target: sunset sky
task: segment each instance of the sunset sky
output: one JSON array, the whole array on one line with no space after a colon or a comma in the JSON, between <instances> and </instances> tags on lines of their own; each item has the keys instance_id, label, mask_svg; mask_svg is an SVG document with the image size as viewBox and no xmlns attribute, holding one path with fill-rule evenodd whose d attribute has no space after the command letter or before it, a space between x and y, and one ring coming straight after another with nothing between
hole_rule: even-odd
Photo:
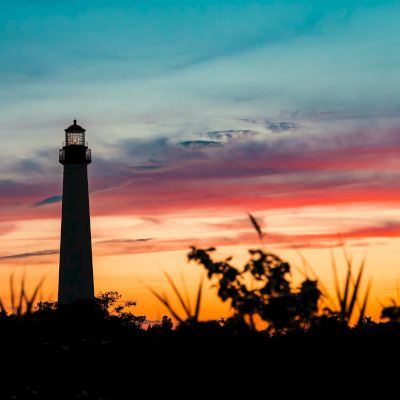
<instances>
[{"instance_id":1,"label":"sunset sky","mask_svg":"<svg viewBox=\"0 0 400 400\"><path fill-rule=\"evenodd\" d=\"M397 281L400 277L400 24L400 4L395 1L347 1L135 0L21 0L3 5L0 15L0 296L7 298L9 274L21 275L24 269L30 286L46 275L44 297L56 298L60 228L62 167L58 162L58 151L64 139L64 131L75 117L86 130L94 161L89 168L92 233L96 291L119 290L125 298L138 300L138 311L155 321L165 312L141 282L160 290L166 287L163 269L179 281L181 273L191 291L198 285L201 268L185 263L189 245L218 246L220 258L234 253L237 263L245 262L247 248L260 245L247 217L247 211L256 216L265 229L265 246L300 267L302 261L294 249L298 247L327 286L331 286L330 248L341 261L343 244L358 262L367 251L367 277L374 279L369 313L378 317L378 301L386 303L396 295ZM228 311L209 290L203 311L203 318L217 318Z\"/></svg>"}]
</instances>

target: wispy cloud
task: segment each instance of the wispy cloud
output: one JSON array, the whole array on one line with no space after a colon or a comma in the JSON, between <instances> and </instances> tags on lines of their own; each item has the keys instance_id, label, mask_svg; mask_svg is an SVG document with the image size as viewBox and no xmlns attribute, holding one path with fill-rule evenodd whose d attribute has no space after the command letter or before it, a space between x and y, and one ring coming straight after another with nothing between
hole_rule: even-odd
<instances>
[{"instance_id":1,"label":"wispy cloud","mask_svg":"<svg viewBox=\"0 0 400 400\"><path fill-rule=\"evenodd\" d=\"M214 225L219 230L230 231L224 235L213 235L212 238L203 237L203 238L190 237L183 239L160 239L154 239L150 242L146 241L139 243L135 246L129 246L130 241L118 240L114 240L99 242L99 245L113 243L113 246L109 246L97 249L98 254L106 255L146 253L151 252L182 250L190 248L190 246L207 247L211 245L220 247L224 246L243 245L259 245L258 239L253 229L249 227L249 222L241 224L241 220L230 224ZM360 241L365 240L388 238L396 238L400 237L400 222L388 222L375 225L367 225L361 228L350 229L342 231L330 232L322 232L311 234L286 234L274 232L267 232L266 238L268 246L272 246L280 248L321 248L341 246L347 244L352 244L360 245ZM366 241L363 245L367 245Z\"/></svg>"},{"instance_id":2,"label":"wispy cloud","mask_svg":"<svg viewBox=\"0 0 400 400\"><path fill-rule=\"evenodd\" d=\"M269 131L275 133L280 133L290 131L294 131L298 130L301 126L300 122L290 121L277 121L261 118L262 119L242 118L241 117L240 121L244 121L253 124L261 126L265 128Z\"/></svg>"},{"instance_id":3,"label":"wispy cloud","mask_svg":"<svg viewBox=\"0 0 400 400\"><path fill-rule=\"evenodd\" d=\"M221 142L208 140L185 140L178 143L180 144L180 145L187 148L198 148L196 149L215 147L220 147L224 145Z\"/></svg>"},{"instance_id":4,"label":"wispy cloud","mask_svg":"<svg viewBox=\"0 0 400 400\"><path fill-rule=\"evenodd\" d=\"M35 203L35 207L40 207L49 204L51 204L59 202L62 200L62 196L60 195L55 195L57 196L52 196L44 199Z\"/></svg>"},{"instance_id":5,"label":"wispy cloud","mask_svg":"<svg viewBox=\"0 0 400 400\"><path fill-rule=\"evenodd\" d=\"M124 254L133 254L187 249L191 246L206 247L211 245L221 247L241 244L258 245L258 240L253 230L246 219L240 219L231 223L209 224L218 231L225 230L231 232L224 235L214 235L210 238L204 238L189 237L184 239L148 238L129 239L129 238L102 240L94 243L97 256ZM329 232L322 232L314 234L285 234L267 231L267 245L282 248L321 248L341 246L347 243L354 245L360 245L360 240L384 238L400 238L400 222L387 221L382 223L343 231ZM58 250L52 249L4 256L0 256L0 261L10 261L33 257L43 257L58 254Z\"/></svg>"},{"instance_id":6,"label":"wispy cloud","mask_svg":"<svg viewBox=\"0 0 400 400\"><path fill-rule=\"evenodd\" d=\"M134 239L125 238L121 239L114 239L98 241L95 243L138 243L147 242L153 240L153 238L142 238Z\"/></svg>"},{"instance_id":7,"label":"wispy cloud","mask_svg":"<svg viewBox=\"0 0 400 400\"><path fill-rule=\"evenodd\" d=\"M211 139L216 140L233 140L238 139L242 140L251 138L256 136L260 133L254 130L243 129L237 130L239 129L230 129L232 130L215 131L211 131L206 133L205 136Z\"/></svg>"},{"instance_id":8,"label":"wispy cloud","mask_svg":"<svg viewBox=\"0 0 400 400\"><path fill-rule=\"evenodd\" d=\"M45 256L54 255L59 253L59 250L52 249L50 250L44 250L31 252L14 254L5 256L0 256L0 261L12 260L19 259L34 257L40 257Z\"/></svg>"}]
</instances>

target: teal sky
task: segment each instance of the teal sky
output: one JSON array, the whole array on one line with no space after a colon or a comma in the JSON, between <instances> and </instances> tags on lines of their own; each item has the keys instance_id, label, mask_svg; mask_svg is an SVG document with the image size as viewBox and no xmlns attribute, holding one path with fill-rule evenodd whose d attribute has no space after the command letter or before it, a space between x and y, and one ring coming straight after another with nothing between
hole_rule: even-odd
<instances>
[{"instance_id":1,"label":"teal sky","mask_svg":"<svg viewBox=\"0 0 400 400\"><path fill-rule=\"evenodd\" d=\"M227 120L243 118L286 118L294 113L335 111L353 116L386 116L396 114L399 107L398 87L400 79L399 23L400 4L388 1L301 1L156 1L152 0L122 1L51 1L12 1L3 6L0 18L0 106L0 115L4 127L22 142L22 148L28 137L46 141L76 115L97 132L99 140L124 136L145 136L151 133L173 134L183 131L191 134L200 130L225 128Z\"/></svg>"}]
</instances>

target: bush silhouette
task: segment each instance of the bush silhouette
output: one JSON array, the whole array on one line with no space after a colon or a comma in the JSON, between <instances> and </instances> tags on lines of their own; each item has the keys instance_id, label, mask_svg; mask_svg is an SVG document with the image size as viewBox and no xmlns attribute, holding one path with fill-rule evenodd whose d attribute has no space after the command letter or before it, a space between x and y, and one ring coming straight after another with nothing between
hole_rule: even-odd
<instances>
[{"instance_id":1,"label":"bush silhouette","mask_svg":"<svg viewBox=\"0 0 400 400\"><path fill-rule=\"evenodd\" d=\"M249 250L250 259L241 270L233 266L229 257L221 261L214 261L211 256L216 248L200 249L193 247L187 258L205 267L209 279L217 278L218 284L218 296L223 301L229 301L234 311L234 319L242 320L249 324L251 328L255 328L254 319L258 317L267 322L271 331L278 331L309 326L319 311L318 303L321 296L317 281L307 279L303 281L298 289L292 289L288 276L290 272L290 265L272 253L267 253L262 250Z\"/></svg>"}]
</instances>

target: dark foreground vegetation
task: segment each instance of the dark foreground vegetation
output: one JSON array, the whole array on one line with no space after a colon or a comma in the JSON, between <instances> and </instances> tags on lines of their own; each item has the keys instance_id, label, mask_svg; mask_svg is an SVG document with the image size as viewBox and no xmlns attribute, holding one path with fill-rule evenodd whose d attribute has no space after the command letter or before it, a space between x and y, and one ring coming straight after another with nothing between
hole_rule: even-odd
<instances>
[{"instance_id":1,"label":"dark foreground vegetation","mask_svg":"<svg viewBox=\"0 0 400 400\"><path fill-rule=\"evenodd\" d=\"M128 314L110 315L107 310L110 297L106 296L93 303L83 302L60 307L44 306L30 315L2 317L0 321L1 367L0 399L117 399L152 398L271 398L276 392L282 400L291 395L308 398L321 398L333 394L347 396L351 393L361 394L376 389L382 393L391 390L398 392L398 370L400 325L393 322L376 324L367 319L353 329L334 318L322 318L306 330L298 329L274 334L252 330L240 321L233 319L223 323L214 321L201 323L196 322L181 325L171 331L171 322L166 316L161 324L145 330L140 327L141 319Z\"/></svg>"},{"instance_id":2,"label":"dark foreground vegetation","mask_svg":"<svg viewBox=\"0 0 400 400\"><path fill-rule=\"evenodd\" d=\"M202 287L200 283L194 308L171 278L167 277L184 314L179 314L166 297L149 288L167 308L170 315L178 322L175 327L168 315L158 324L146 327L144 317L134 315L134 303L121 304L116 292L102 294L93 301L78 301L68 305L44 302L32 307L38 290L29 298L22 285L19 296L13 296L12 313L0 304L0 399L58 399L215 398L225 399L354 398L377 396L381 398L398 398L400 339L399 307L395 304L382 310L383 322L377 323L365 316L370 285L360 294L364 263L355 272L349 257L347 273L340 286L333 259L333 269L336 285L335 298L330 298L319 281L304 270L304 280L295 288L290 280L291 266L275 255L262 250L250 250L250 261L241 269L234 267L230 258L220 261L213 260L213 249L192 249L187 258L204 268L208 277L214 281L219 298L230 303L233 317L216 321L199 321ZM267 329L256 329L257 321L263 321ZM254 221L261 239L263 233Z\"/></svg>"}]
</instances>

